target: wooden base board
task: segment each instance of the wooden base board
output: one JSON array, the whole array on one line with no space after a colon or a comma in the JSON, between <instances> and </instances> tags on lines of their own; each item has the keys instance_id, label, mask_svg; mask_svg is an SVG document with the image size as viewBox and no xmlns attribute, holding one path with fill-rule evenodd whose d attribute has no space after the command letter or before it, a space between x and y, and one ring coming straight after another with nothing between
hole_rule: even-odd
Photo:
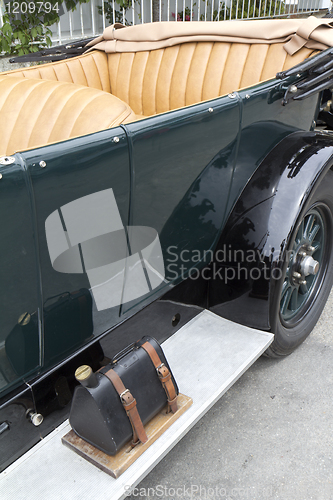
<instances>
[{"instance_id":1,"label":"wooden base board","mask_svg":"<svg viewBox=\"0 0 333 500\"><path fill-rule=\"evenodd\" d=\"M148 448L191 406L193 402L191 398L179 393L178 400L178 409L176 413L167 413L165 408L151 420L145 427L148 440L145 444L141 443L132 449L127 443L115 456L110 456L99 450L76 435L74 431L72 430L62 437L62 442L81 456L113 477L117 478L134 463L137 458Z\"/></svg>"}]
</instances>

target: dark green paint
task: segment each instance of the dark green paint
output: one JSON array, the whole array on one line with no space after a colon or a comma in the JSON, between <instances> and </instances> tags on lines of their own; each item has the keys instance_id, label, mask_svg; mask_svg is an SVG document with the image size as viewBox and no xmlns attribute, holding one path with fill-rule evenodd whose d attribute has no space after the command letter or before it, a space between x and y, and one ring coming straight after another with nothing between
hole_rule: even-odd
<instances>
[{"instance_id":1,"label":"dark green paint","mask_svg":"<svg viewBox=\"0 0 333 500\"><path fill-rule=\"evenodd\" d=\"M269 81L239 92L242 109L242 122L239 140L239 147L236 164L231 187L227 210L228 215L244 187L262 161L275 146L288 135L298 130L310 130L317 111L318 103L318 94L303 101L290 101L285 107L281 104L285 91L286 84L276 80ZM294 79L289 79L287 85L298 82Z\"/></svg>"},{"instance_id":2,"label":"dark green paint","mask_svg":"<svg viewBox=\"0 0 333 500\"><path fill-rule=\"evenodd\" d=\"M174 284L187 277L190 269L198 266L203 259L205 252L211 248L220 230L227 203L229 189L236 157L238 132L240 123L239 106L237 100L224 97L209 103L205 103L168 113L140 122L131 123L125 127L130 143L133 174L131 224L152 227L158 231L163 253L167 281Z\"/></svg>"},{"instance_id":3,"label":"dark green paint","mask_svg":"<svg viewBox=\"0 0 333 500\"><path fill-rule=\"evenodd\" d=\"M47 345L53 346L56 338L61 338L60 330L63 326L61 319L61 309L57 318L52 317L52 324L49 323L45 309L56 302L57 298L62 294L83 289L89 289L89 282L86 274L63 273L55 271L52 267L47 246L45 231L45 221L50 214L64 205L74 200L112 187L124 227L128 224L130 195L130 174L127 141L124 132L119 128L94 135L39 149L37 162L35 152L31 152L23 154L31 180L34 192L36 217L38 229L39 251L39 257L42 279L42 300L44 311L43 331L44 335L44 368L48 367L74 351L79 345L69 345L65 338L62 345L58 341L56 352ZM89 341L93 335L99 335L105 331L109 325L113 325L119 322L119 307L114 307L104 311L98 312L93 304L92 314L94 321L92 330L86 332L84 342ZM41 168L39 164L40 159L46 162L46 168ZM119 137L119 143L114 143L111 139L115 136ZM72 327L73 331L81 326L75 323ZM65 309L62 314L67 314Z\"/></svg>"},{"instance_id":4,"label":"dark green paint","mask_svg":"<svg viewBox=\"0 0 333 500\"><path fill-rule=\"evenodd\" d=\"M1 167L2 177L0 181L0 229L1 233L0 244L0 271L2 292L0 303L0 319L1 323L0 340L0 392L9 390L12 386L17 384L26 375L31 376L38 371L40 352L39 346L41 342L38 329L30 336L31 330L22 329L18 324L19 317L26 313L35 313L33 319L38 325L39 311L39 275L36 268L36 238L29 180L24 166L17 155L17 164ZM28 357L24 348L25 344L30 345Z\"/></svg>"},{"instance_id":5,"label":"dark green paint","mask_svg":"<svg viewBox=\"0 0 333 500\"><path fill-rule=\"evenodd\" d=\"M166 273L165 283L146 295L121 306L99 311L93 306L93 327L82 341L82 345L105 332L161 295L211 258L210 253L219 237L230 212L249 179L272 148L286 136L299 129L309 130L316 111L318 97L314 97L301 102L291 102L286 106L281 105L284 92L283 83L272 80L230 96L226 96L105 131L22 153L24 163L20 164L20 155L16 156L18 163L11 168L2 169L1 196L3 234L7 234L9 238L2 238L3 305L6 312L3 316L2 342L8 336L19 315L25 312L33 313L43 310L46 301L65 293L90 288L86 274L66 274L55 271L52 267L46 243L45 221L50 214L71 201L108 188L113 189L124 226L147 226L157 230L161 243ZM70 339L58 342L57 320L50 326L44 314L39 330L38 321L32 333L38 340L25 370L28 379L30 370L36 369L40 359L43 372L81 347L78 343L70 345ZM47 162L44 169L38 164L41 160ZM58 344L51 354L48 347ZM112 139L116 136L120 138L117 144ZM35 257L40 265L36 268Z\"/></svg>"}]
</instances>

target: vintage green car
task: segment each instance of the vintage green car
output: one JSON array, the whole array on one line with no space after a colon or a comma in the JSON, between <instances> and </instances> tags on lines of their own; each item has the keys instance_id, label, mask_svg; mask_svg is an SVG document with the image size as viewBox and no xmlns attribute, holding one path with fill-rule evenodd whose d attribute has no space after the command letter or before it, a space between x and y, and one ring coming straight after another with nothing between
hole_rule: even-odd
<instances>
[{"instance_id":1,"label":"vintage green car","mask_svg":"<svg viewBox=\"0 0 333 500\"><path fill-rule=\"evenodd\" d=\"M2 471L67 418L75 384L74 369L86 363L96 370L107 363L114 354L145 334L168 341L203 314L229 325L245 325L244 332L267 332L266 340L252 357L252 362L261 354L277 357L289 354L310 334L323 309L333 283L333 149L331 99L333 69L330 19L173 23L156 23L125 28L113 26L84 54L70 59L0 74L1 327L0 340L0 459ZM240 346L236 343L229 358L237 358ZM201 334L203 340L211 334L209 328Z\"/></svg>"}]
</instances>

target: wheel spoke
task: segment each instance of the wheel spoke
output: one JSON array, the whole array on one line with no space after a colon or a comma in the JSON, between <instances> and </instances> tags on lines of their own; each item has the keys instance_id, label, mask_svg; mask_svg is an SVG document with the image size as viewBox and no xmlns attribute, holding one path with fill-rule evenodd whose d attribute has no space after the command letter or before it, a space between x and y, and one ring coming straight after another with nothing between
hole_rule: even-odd
<instances>
[{"instance_id":1,"label":"wheel spoke","mask_svg":"<svg viewBox=\"0 0 333 500\"><path fill-rule=\"evenodd\" d=\"M320 225L318 224L316 224L313 228L311 232L308 237L309 242L312 243L317 234L320 229Z\"/></svg>"},{"instance_id":2,"label":"wheel spoke","mask_svg":"<svg viewBox=\"0 0 333 500\"><path fill-rule=\"evenodd\" d=\"M308 291L308 287L307 283L305 284L301 284L300 287L300 291L302 295L306 295L307 294L309 290Z\"/></svg>"},{"instance_id":3,"label":"wheel spoke","mask_svg":"<svg viewBox=\"0 0 333 500\"><path fill-rule=\"evenodd\" d=\"M283 298L289 286L290 286L288 281L284 281L282 288L281 297L282 298Z\"/></svg>"},{"instance_id":4,"label":"wheel spoke","mask_svg":"<svg viewBox=\"0 0 333 500\"><path fill-rule=\"evenodd\" d=\"M285 314L288 308L292 293L292 289L291 286L287 286L284 297L282 298L281 305L281 313L284 314Z\"/></svg>"},{"instance_id":5,"label":"wheel spoke","mask_svg":"<svg viewBox=\"0 0 333 500\"><path fill-rule=\"evenodd\" d=\"M291 295L290 304L290 308L293 312L294 311L297 309L298 301L298 290L295 288L292 293Z\"/></svg>"},{"instance_id":6,"label":"wheel spoke","mask_svg":"<svg viewBox=\"0 0 333 500\"><path fill-rule=\"evenodd\" d=\"M314 252L313 250L312 255L314 255L314 254L317 250L321 249L322 243L321 245L321 241L313 241L312 244L313 249L314 247Z\"/></svg>"},{"instance_id":7,"label":"wheel spoke","mask_svg":"<svg viewBox=\"0 0 333 500\"><path fill-rule=\"evenodd\" d=\"M303 234L303 235L305 239L309 236L313 226L315 220L315 216L314 214L310 214L307 220ZM303 223L304 225L304 221L303 219Z\"/></svg>"},{"instance_id":8,"label":"wheel spoke","mask_svg":"<svg viewBox=\"0 0 333 500\"><path fill-rule=\"evenodd\" d=\"M286 271L286 278L289 278L290 272L290 267L288 267ZM285 284L287 284L288 282L288 281L286 281L283 286L284 288Z\"/></svg>"},{"instance_id":9,"label":"wheel spoke","mask_svg":"<svg viewBox=\"0 0 333 500\"><path fill-rule=\"evenodd\" d=\"M303 238L304 232L304 220L302 220L302 221L299 228L297 232L297 233L295 240L298 245Z\"/></svg>"}]
</instances>

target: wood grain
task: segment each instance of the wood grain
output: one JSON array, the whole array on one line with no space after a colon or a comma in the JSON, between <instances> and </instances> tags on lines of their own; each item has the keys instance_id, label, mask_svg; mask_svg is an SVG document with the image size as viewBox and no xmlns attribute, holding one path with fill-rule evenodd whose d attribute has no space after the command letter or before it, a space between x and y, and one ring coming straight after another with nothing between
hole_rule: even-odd
<instances>
[{"instance_id":1,"label":"wood grain","mask_svg":"<svg viewBox=\"0 0 333 500\"><path fill-rule=\"evenodd\" d=\"M128 444L123 447L115 456L108 455L82 439L76 435L74 431L72 430L62 437L62 442L88 461L113 477L117 478L134 463L136 459L160 437L193 403L192 398L179 393L178 400L178 409L176 413L166 413L166 407L158 414L144 427L149 440L144 444L141 443L133 448Z\"/></svg>"}]
</instances>

